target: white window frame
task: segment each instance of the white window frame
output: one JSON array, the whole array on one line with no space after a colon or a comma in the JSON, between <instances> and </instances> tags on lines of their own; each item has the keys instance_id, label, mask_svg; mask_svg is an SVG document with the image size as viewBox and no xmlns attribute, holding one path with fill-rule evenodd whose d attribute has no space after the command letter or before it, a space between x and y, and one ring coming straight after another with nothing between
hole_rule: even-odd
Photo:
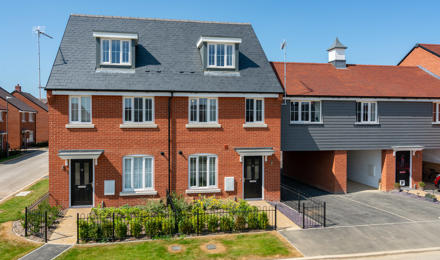
<instances>
[{"instance_id":1,"label":"white window frame","mask_svg":"<svg viewBox=\"0 0 440 260\"><path fill-rule=\"evenodd\" d=\"M265 119L265 109L264 98L246 98L245 101L245 122L246 124L259 123L264 123ZM252 100L253 104L254 102L254 107L253 116L254 120L252 121L246 121L246 115L247 109L246 104L247 100ZM256 102L257 100L261 100L262 102L262 120L256 120L257 116Z\"/></svg>"},{"instance_id":2,"label":"white window frame","mask_svg":"<svg viewBox=\"0 0 440 260\"><path fill-rule=\"evenodd\" d=\"M92 114L93 109L92 96L69 96L69 124L88 124L92 125L93 117L93 112ZM90 99L90 122L82 122L81 113L81 98L84 97L89 97ZM72 121L71 101L73 99L71 98L78 98L78 106L79 110L78 115L78 121Z\"/></svg>"},{"instance_id":3,"label":"white window frame","mask_svg":"<svg viewBox=\"0 0 440 260\"><path fill-rule=\"evenodd\" d=\"M218 119L219 103L218 98L206 97L189 97L188 100L188 120L189 124L216 124L218 123ZM207 99L207 122L200 122L199 113L199 109L200 99ZM214 121L210 121L211 113L210 109L209 100L216 100L216 120ZM196 112L197 120L195 121L191 121L191 101L192 99L196 99L197 101L197 108Z\"/></svg>"},{"instance_id":4,"label":"white window frame","mask_svg":"<svg viewBox=\"0 0 440 260\"><path fill-rule=\"evenodd\" d=\"M198 154L191 154L188 158L188 186L190 190L193 189L198 190L209 189L218 188L218 156L215 154L205 153L202 153ZM207 186L200 187L199 184L199 158L201 157L207 157ZM215 158L215 184L213 185L209 185L209 158L211 157ZM191 186L191 158L197 158L196 163L196 186Z\"/></svg>"},{"instance_id":5,"label":"white window frame","mask_svg":"<svg viewBox=\"0 0 440 260\"><path fill-rule=\"evenodd\" d=\"M356 101L356 124L377 124L379 123L378 114L378 103L375 101ZM368 119L366 122L363 118L364 106L364 104L368 104ZM373 122L371 119L371 104L375 103L375 119ZM357 121L357 108L359 102L361 105L360 117L360 121Z\"/></svg>"},{"instance_id":6,"label":"white window frame","mask_svg":"<svg viewBox=\"0 0 440 260\"><path fill-rule=\"evenodd\" d=\"M435 111L435 114L433 116L433 124L440 124L440 117L439 113L440 114L439 110L440 106L440 102L435 102L431 103L433 104L433 114L434 112ZM435 110L434 109L435 106Z\"/></svg>"},{"instance_id":7,"label":"white window frame","mask_svg":"<svg viewBox=\"0 0 440 260\"><path fill-rule=\"evenodd\" d=\"M34 122L34 113L33 112L29 112L28 119L29 117L29 122Z\"/></svg>"},{"instance_id":8,"label":"white window frame","mask_svg":"<svg viewBox=\"0 0 440 260\"><path fill-rule=\"evenodd\" d=\"M22 122L26 122L26 112L21 112L21 120Z\"/></svg>"},{"instance_id":9,"label":"white window frame","mask_svg":"<svg viewBox=\"0 0 440 260\"><path fill-rule=\"evenodd\" d=\"M155 120L155 102L154 97L138 97L128 96L124 96L122 101L122 105L123 123L126 124L153 124ZM143 106L143 121L141 122L135 122L134 119L134 98L142 98ZM151 99L152 101L152 120L147 122L146 118L145 107L146 99ZM132 120L131 121L127 121L125 117L125 100L127 99L131 99L132 107L131 116Z\"/></svg>"},{"instance_id":10,"label":"white window frame","mask_svg":"<svg viewBox=\"0 0 440 260\"><path fill-rule=\"evenodd\" d=\"M207 50L206 63L208 68L235 68L235 44L231 44L216 42L208 42L207 46ZM225 46L224 61L224 66L219 66L217 60L217 46L219 45L223 45ZM215 46L214 49L214 65L210 65L209 62L209 46L211 45ZM227 63L227 46L232 46L232 65L228 66Z\"/></svg>"},{"instance_id":11,"label":"white window frame","mask_svg":"<svg viewBox=\"0 0 440 260\"><path fill-rule=\"evenodd\" d=\"M322 118L322 108L323 104L321 100L293 100L290 102L289 119L291 124L321 124L323 123ZM320 115L319 119L320 120L315 122L311 121L312 116L311 103L314 102L319 102L320 104L320 108L319 115ZM307 121L303 120L302 119L302 103L308 103L309 105L309 118ZM299 103L298 110L298 121L292 121L292 115L291 117L293 103L294 103L297 102Z\"/></svg>"},{"instance_id":12,"label":"white window frame","mask_svg":"<svg viewBox=\"0 0 440 260\"><path fill-rule=\"evenodd\" d=\"M29 137L27 139L27 143L33 143L34 141L34 134L32 130L29 130L28 133L29 133Z\"/></svg>"},{"instance_id":13,"label":"white window frame","mask_svg":"<svg viewBox=\"0 0 440 260\"><path fill-rule=\"evenodd\" d=\"M105 65L117 65L115 66L122 65L131 65L132 63L132 51L131 40L116 38L100 38L100 64ZM112 41L120 41L120 56L119 63L112 63ZM108 40L109 42L109 58L108 62L104 62L103 59L104 55L103 54L104 49L103 48L103 40ZM128 42L129 44L128 62L123 62L123 42Z\"/></svg>"},{"instance_id":14,"label":"white window frame","mask_svg":"<svg viewBox=\"0 0 440 260\"><path fill-rule=\"evenodd\" d=\"M155 180L154 175L155 177L154 164L154 156L148 155L127 155L122 158L122 192L135 192L150 191L154 191L155 184ZM134 181L133 175L134 167L134 158L142 158L142 188L134 189L136 188L126 189L125 186L125 160L127 159L131 159L131 187L135 186L133 184L133 179ZM151 187L147 188L145 188L145 159L151 159L152 161L151 168L152 176L152 183Z\"/></svg>"}]
</instances>

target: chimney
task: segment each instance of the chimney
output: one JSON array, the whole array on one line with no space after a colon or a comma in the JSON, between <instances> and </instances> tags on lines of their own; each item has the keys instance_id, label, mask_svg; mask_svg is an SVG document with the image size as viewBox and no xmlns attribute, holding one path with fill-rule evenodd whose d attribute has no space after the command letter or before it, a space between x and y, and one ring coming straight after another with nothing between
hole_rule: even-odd
<instances>
[{"instance_id":1,"label":"chimney","mask_svg":"<svg viewBox=\"0 0 440 260\"><path fill-rule=\"evenodd\" d=\"M15 87L15 91L20 92L21 92L21 87L18 83Z\"/></svg>"},{"instance_id":2,"label":"chimney","mask_svg":"<svg viewBox=\"0 0 440 260\"><path fill-rule=\"evenodd\" d=\"M328 62L334 65L337 69L342 69L346 68L346 63L345 50L348 48L342 44L339 40L340 39L336 38L335 41L329 49L327 49L328 53Z\"/></svg>"}]
</instances>

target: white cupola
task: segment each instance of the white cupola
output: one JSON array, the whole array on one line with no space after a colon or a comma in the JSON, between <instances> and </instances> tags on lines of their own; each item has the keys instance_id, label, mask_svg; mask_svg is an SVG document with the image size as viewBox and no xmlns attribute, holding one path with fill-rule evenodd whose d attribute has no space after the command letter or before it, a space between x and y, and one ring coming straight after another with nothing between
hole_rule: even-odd
<instances>
[{"instance_id":1,"label":"white cupola","mask_svg":"<svg viewBox=\"0 0 440 260\"><path fill-rule=\"evenodd\" d=\"M346 68L346 61L345 50L348 48L342 44L339 40L340 39L336 38L333 44L327 49L328 53L328 62L332 64L337 68Z\"/></svg>"}]
</instances>

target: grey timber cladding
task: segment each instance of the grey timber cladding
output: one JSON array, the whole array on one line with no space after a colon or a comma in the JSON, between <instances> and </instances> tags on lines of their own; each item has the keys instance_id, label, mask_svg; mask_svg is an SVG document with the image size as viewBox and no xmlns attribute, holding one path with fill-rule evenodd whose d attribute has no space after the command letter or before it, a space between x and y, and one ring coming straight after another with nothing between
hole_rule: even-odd
<instances>
[{"instance_id":1,"label":"grey timber cladding","mask_svg":"<svg viewBox=\"0 0 440 260\"><path fill-rule=\"evenodd\" d=\"M283 93L282 88L250 24L241 24L142 19L71 15L67 24L47 85L46 90L87 90L162 91L206 92L274 93ZM139 37L135 51L135 66L134 73L121 73L97 72L97 43L93 35L93 31L138 33ZM200 50L195 46L201 36L212 36L241 38L242 42L239 47L239 75L204 75L203 65Z\"/></svg>"},{"instance_id":2,"label":"grey timber cladding","mask_svg":"<svg viewBox=\"0 0 440 260\"><path fill-rule=\"evenodd\" d=\"M428 149L436 149L440 148L440 125L432 125L432 103L426 102L378 102L378 109L379 125L355 125L356 110L354 101L322 101L322 116L323 124L313 125L300 125L290 124L290 104L282 105L282 140L281 145L283 151L306 151L329 150L344 150L389 149L393 146L404 145L421 145Z\"/></svg>"}]
</instances>

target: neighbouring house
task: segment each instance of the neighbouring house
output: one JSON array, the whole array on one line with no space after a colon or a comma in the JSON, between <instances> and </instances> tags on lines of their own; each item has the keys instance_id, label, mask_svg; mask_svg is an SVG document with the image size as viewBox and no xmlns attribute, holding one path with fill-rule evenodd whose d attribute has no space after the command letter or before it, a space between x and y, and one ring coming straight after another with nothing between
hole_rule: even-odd
<instances>
[{"instance_id":1,"label":"neighbouring house","mask_svg":"<svg viewBox=\"0 0 440 260\"><path fill-rule=\"evenodd\" d=\"M186 196L213 195L221 197L280 200L280 139L282 88L250 24L168 20L79 15L70 15L46 88L49 110L49 188L51 204L57 204L63 207L104 205L115 206L139 204L150 198L164 198L169 190Z\"/></svg>"},{"instance_id":2,"label":"neighbouring house","mask_svg":"<svg viewBox=\"0 0 440 260\"><path fill-rule=\"evenodd\" d=\"M27 92L23 92L21 85L16 85L14 90L11 94L18 99L23 102L37 111L34 118L36 125L36 129L33 135L36 143L41 143L48 142L48 107L46 103L35 97L31 94Z\"/></svg>"},{"instance_id":3,"label":"neighbouring house","mask_svg":"<svg viewBox=\"0 0 440 260\"><path fill-rule=\"evenodd\" d=\"M287 77L286 98L288 102L282 106L281 148L283 155L283 174L325 190L336 193L346 193L351 181L386 190L391 190L396 182L405 187L415 187L418 182L422 181L422 150L440 149L440 118L439 114L440 80L416 66L385 66L346 64L345 47L337 39L328 50L328 63L287 63ZM284 76L284 65L281 61L271 63L282 83Z\"/></svg>"},{"instance_id":4,"label":"neighbouring house","mask_svg":"<svg viewBox=\"0 0 440 260\"><path fill-rule=\"evenodd\" d=\"M6 133L7 131L6 139L9 144L9 149L16 150L22 148L26 148L30 145L35 144L35 137L34 139L36 129L35 116L37 111L25 103L21 101L17 98L13 96L4 89L0 87L0 105L7 108L7 126Z\"/></svg>"},{"instance_id":5,"label":"neighbouring house","mask_svg":"<svg viewBox=\"0 0 440 260\"><path fill-rule=\"evenodd\" d=\"M4 156L3 155L6 151L6 119L7 111L5 106L0 105L0 156Z\"/></svg>"},{"instance_id":6,"label":"neighbouring house","mask_svg":"<svg viewBox=\"0 0 440 260\"><path fill-rule=\"evenodd\" d=\"M402 66L419 66L423 69L429 73L432 73L440 77L440 44L416 44L397 65Z\"/></svg>"}]
</instances>

